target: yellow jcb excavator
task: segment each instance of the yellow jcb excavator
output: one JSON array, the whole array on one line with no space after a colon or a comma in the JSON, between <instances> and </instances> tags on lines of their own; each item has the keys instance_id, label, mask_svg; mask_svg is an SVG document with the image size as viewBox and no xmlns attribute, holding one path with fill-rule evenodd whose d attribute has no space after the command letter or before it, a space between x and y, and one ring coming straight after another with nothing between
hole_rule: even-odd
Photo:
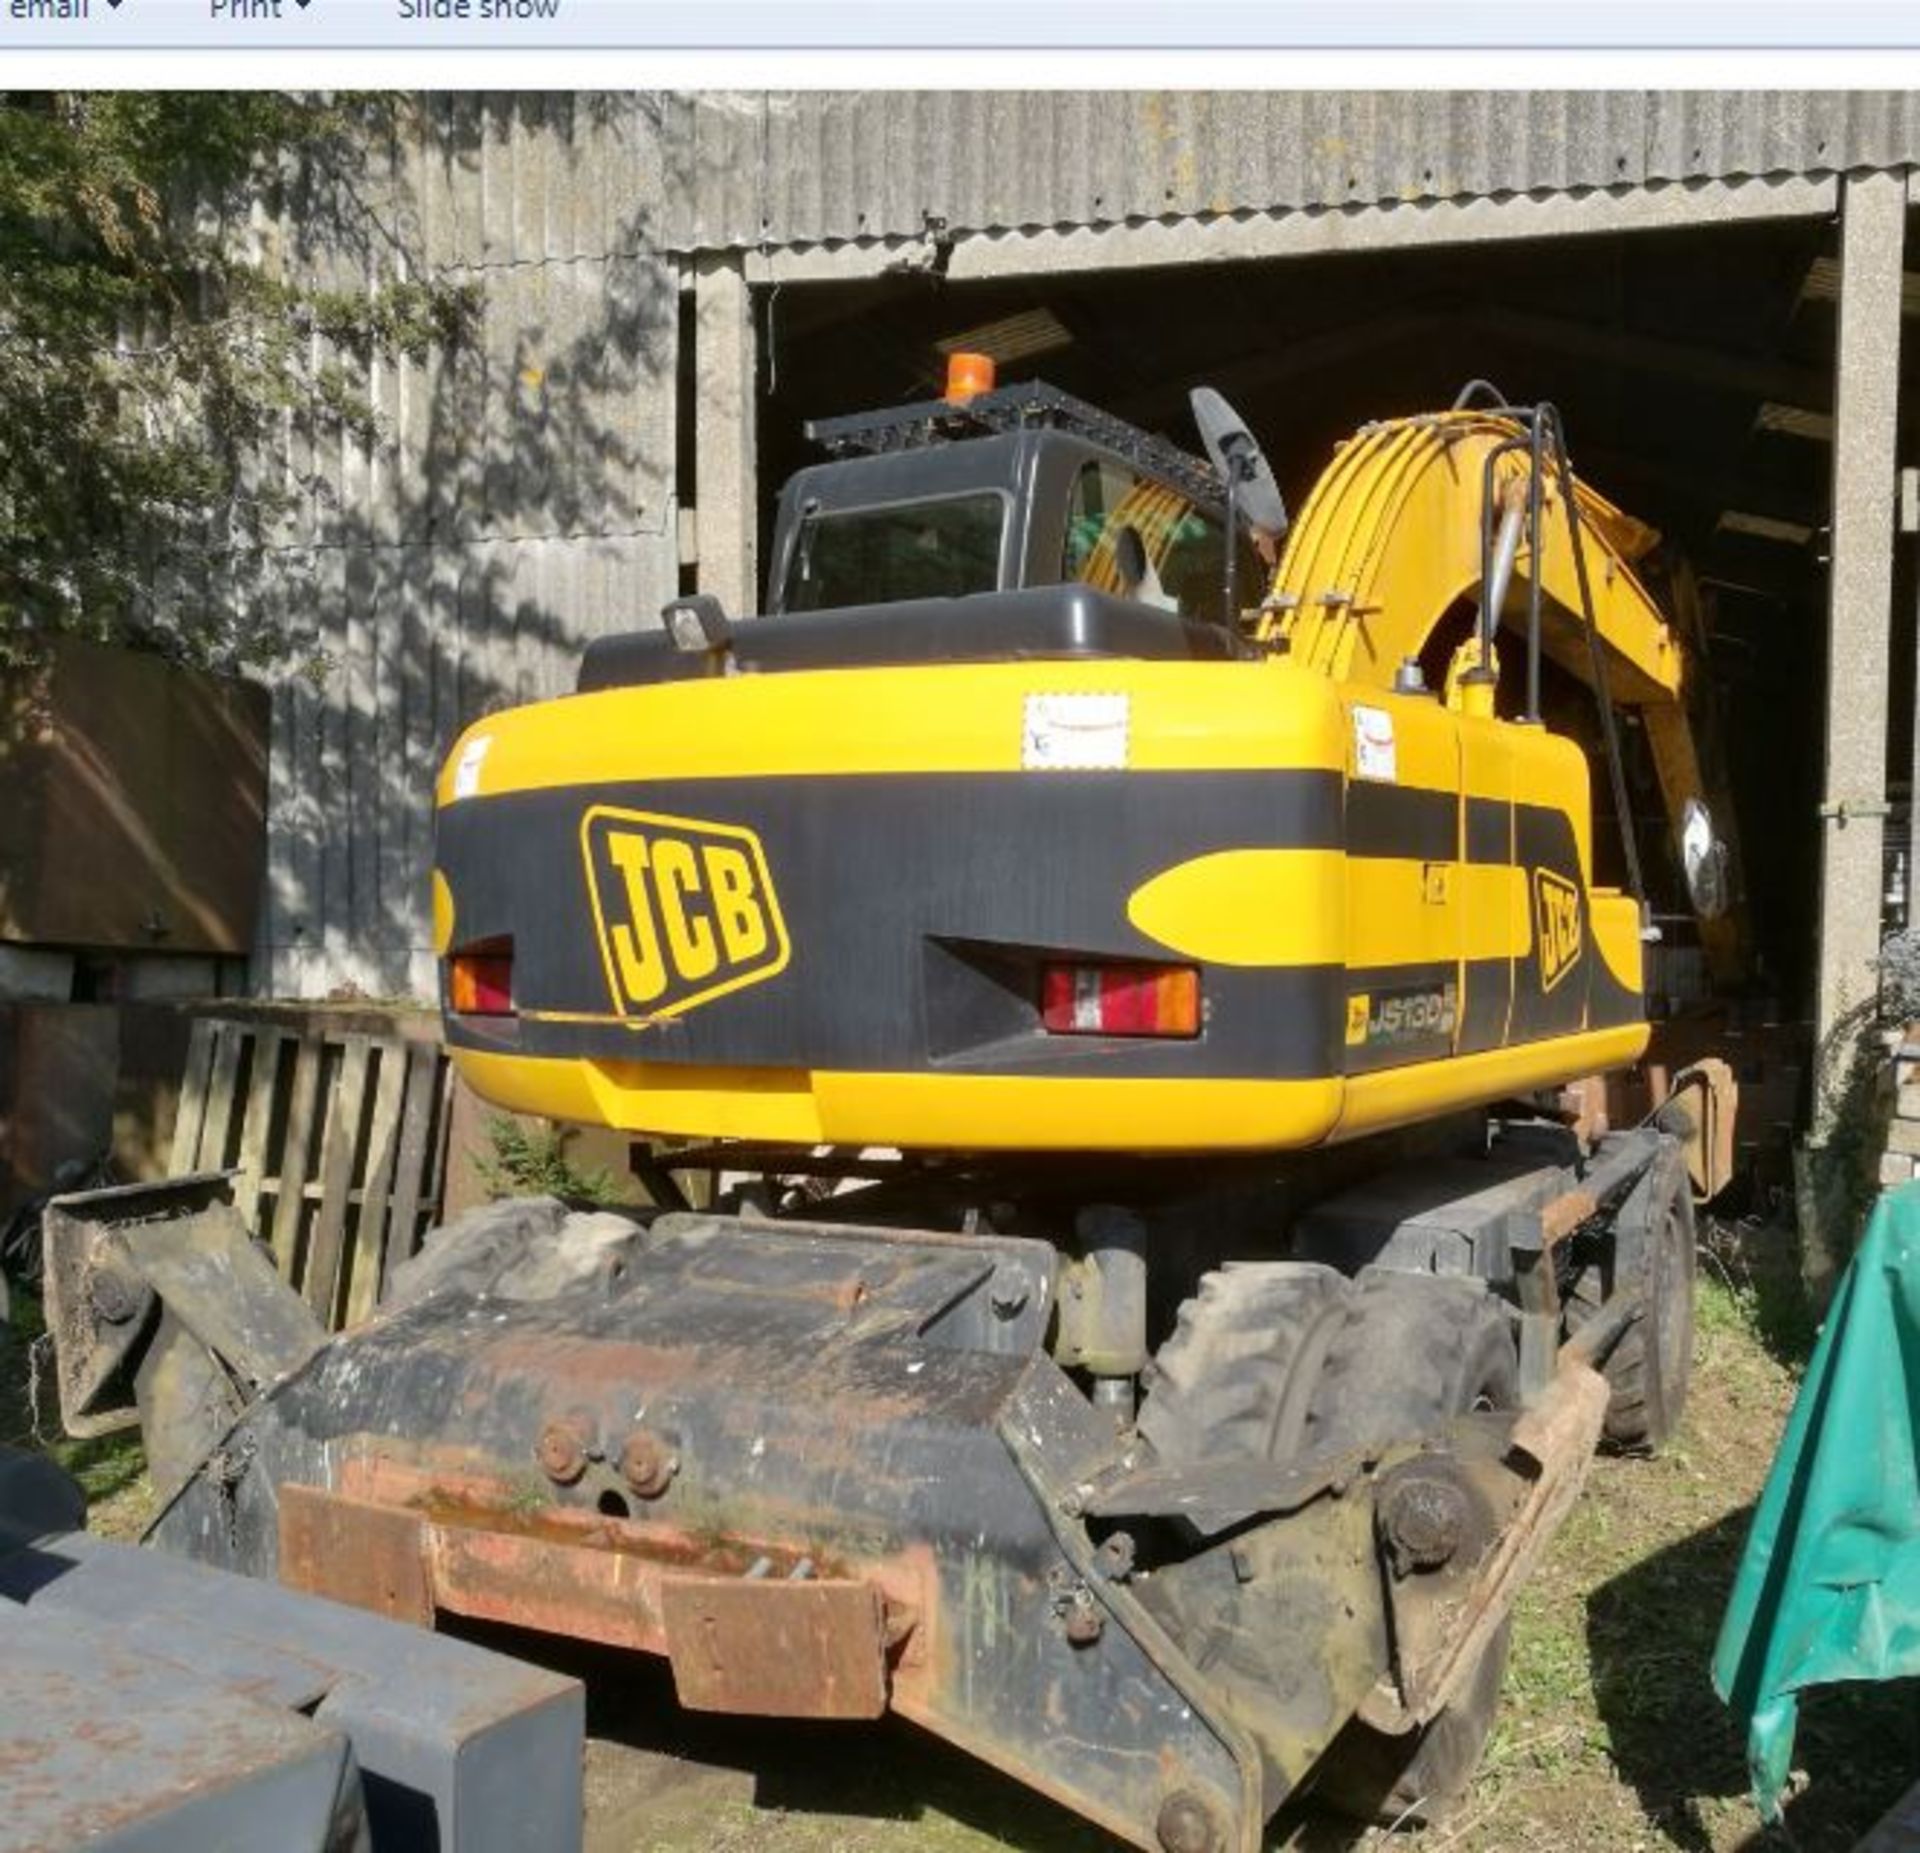
<instances>
[{"instance_id":1,"label":"yellow jcb excavator","mask_svg":"<svg viewBox=\"0 0 1920 1853\"><path fill-rule=\"evenodd\" d=\"M1143 1848L1254 1853L1272 1811L1302 1788L1370 1818L1432 1815L1466 1785L1498 1697L1512 1596L1576 1493L1597 1441L1656 1446L1680 1415L1690 1354L1694 1211L1730 1091L1710 1064L1649 1124L1610 1130L1562 1106L1565 1084L1634 1062L1645 1046L1642 901L1614 708L1642 715L1707 941L1723 965L1740 953L1687 715L1689 665L1634 568L1651 536L1573 477L1558 416L1473 388L1454 410L1370 426L1341 448L1292 529L1258 445L1216 394L1194 396L1207 462L1050 388L968 381L940 400L816 424L829 457L786 485L773 538L767 615L741 622L701 596L587 648L576 695L480 720L441 777L434 902L448 1045L468 1083L501 1106L633 1132L655 1210L581 1217L550 1201L502 1204L433 1237L367 1326L300 1338L271 1273L212 1311L161 1254L167 1225L76 1199L50 1236L67 1406L96 1415L135 1364L129 1320L170 1335L136 1395L172 1487L155 1544L413 1615L491 1618L666 1654L685 1705L775 1716L910 1717ZM1548 672L1589 691L1628 887L1596 885L1588 752L1543 720ZM731 1195L696 1210L681 1185L695 1171L732 1178ZM280 1319L271 1355L238 1368L235 1337Z\"/></svg>"}]
</instances>

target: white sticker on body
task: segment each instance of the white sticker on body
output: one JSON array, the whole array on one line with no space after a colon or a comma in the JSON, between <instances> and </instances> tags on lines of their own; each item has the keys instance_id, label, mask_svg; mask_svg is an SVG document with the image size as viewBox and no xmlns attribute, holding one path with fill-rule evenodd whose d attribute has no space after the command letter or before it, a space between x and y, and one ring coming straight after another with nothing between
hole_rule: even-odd
<instances>
[{"instance_id":1,"label":"white sticker on body","mask_svg":"<svg viewBox=\"0 0 1920 1853\"><path fill-rule=\"evenodd\" d=\"M1397 783L1397 757L1393 716L1387 711L1356 705L1352 710L1355 777Z\"/></svg>"},{"instance_id":2,"label":"white sticker on body","mask_svg":"<svg viewBox=\"0 0 1920 1853\"><path fill-rule=\"evenodd\" d=\"M491 736L483 734L470 739L461 752L454 774L453 795L455 799L470 798L478 793L483 764L492 744Z\"/></svg>"},{"instance_id":3,"label":"white sticker on body","mask_svg":"<svg viewBox=\"0 0 1920 1853\"><path fill-rule=\"evenodd\" d=\"M1126 694L1059 694L1029 694L1025 703L1022 748L1022 767L1031 770L1090 769L1122 769L1127 765L1130 699Z\"/></svg>"}]
</instances>

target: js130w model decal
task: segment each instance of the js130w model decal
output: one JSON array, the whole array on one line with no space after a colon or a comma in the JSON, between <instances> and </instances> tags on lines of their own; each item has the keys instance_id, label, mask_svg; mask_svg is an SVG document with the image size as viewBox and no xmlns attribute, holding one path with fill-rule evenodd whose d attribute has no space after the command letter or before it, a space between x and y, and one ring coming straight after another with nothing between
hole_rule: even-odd
<instances>
[{"instance_id":1,"label":"js130w model decal","mask_svg":"<svg viewBox=\"0 0 1920 1853\"><path fill-rule=\"evenodd\" d=\"M1351 1048L1381 1048L1452 1036L1458 1020L1458 986L1450 981L1348 995L1345 1044Z\"/></svg>"},{"instance_id":2,"label":"js130w model decal","mask_svg":"<svg viewBox=\"0 0 1920 1853\"><path fill-rule=\"evenodd\" d=\"M665 1018L777 974L787 965L791 950L763 847L752 830L693 819L599 806L586 811L580 830L585 871L614 1008L620 1016Z\"/></svg>"},{"instance_id":3,"label":"js130w model decal","mask_svg":"<svg viewBox=\"0 0 1920 1853\"><path fill-rule=\"evenodd\" d=\"M1581 957L1583 946L1583 919L1580 891L1572 881L1543 867L1535 870L1535 898L1538 952L1543 993L1552 991Z\"/></svg>"}]
</instances>

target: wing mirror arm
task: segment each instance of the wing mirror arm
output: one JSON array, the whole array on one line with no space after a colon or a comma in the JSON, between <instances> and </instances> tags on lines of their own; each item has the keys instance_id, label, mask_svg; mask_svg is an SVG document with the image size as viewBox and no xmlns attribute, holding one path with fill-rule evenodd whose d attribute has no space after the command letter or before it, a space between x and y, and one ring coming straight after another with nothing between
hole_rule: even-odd
<instances>
[{"instance_id":1,"label":"wing mirror arm","mask_svg":"<svg viewBox=\"0 0 1920 1853\"><path fill-rule=\"evenodd\" d=\"M1255 438L1220 393L1203 385L1190 394L1192 412L1208 456L1222 482L1226 498L1227 520L1224 579L1226 623L1231 627L1238 619L1238 549L1242 525L1277 538L1285 533L1289 518L1277 482Z\"/></svg>"}]
</instances>

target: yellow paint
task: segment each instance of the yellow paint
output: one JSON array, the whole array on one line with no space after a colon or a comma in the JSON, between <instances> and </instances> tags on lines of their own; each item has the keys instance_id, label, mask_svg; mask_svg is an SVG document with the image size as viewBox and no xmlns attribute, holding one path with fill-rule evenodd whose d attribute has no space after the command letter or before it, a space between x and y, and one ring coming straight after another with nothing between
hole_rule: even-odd
<instances>
[{"instance_id":1,"label":"yellow paint","mask_svg":"<svg viewBox=\"0 0 1920 1853\"><path fill-rule=\"evenodd\" d=\"M453 943L456 920L456 910L451 890L442 872L436 868L431 875L431 915L432 947L436 957L445 958Z\"/></svg>"},{"instance_id":2,"label":"yellow paint","mask_svg":"<svg viewBox=\"0 0 1920 1853\"><path fill-rule=\"evenodd\" d=\"M1486 968L1463 971L1460 1000L1463 1023L1470 1016L1494 1042L1505 1042L1511 1021L1514 989L1522 961L1531 956L1532 918L1524 872L1511 867L1514 849L1513 795L1516 751L1539 731L1463 717L1459 729L1464 785L1473 796L1501 807L1501 821L1497 835L1482 835L1478 847L1481 854L1497 853L1505 859L1502 865L1477 865L1462 900L1468 941L1497 936L1510 948L1504 971Z\"/></svg>"},{"instance_id":3,"label":"yellow paint","mask_svg":"<svg viewBox=\"0 0 1920 1853\"><path fill-rule=\"evenodd\" d=\"M1413 1124L1444 1114L1484 1104L1510 1094L1556 1085L1572 1077L1627 1066L1643 1055L1651 1031L1645 1023L1635 1023L1619 1028L1587 1032L1382 1071L1352 1079L1346 1085L1344 1108L1332 1138L1341 1141Z\"/></svg>"},{"instance_id":4,"label":"yellow paint","mask_svg":"<svg viewBox=\"0 0 1920 1853\"><path fill-rule=\"evenodd\" d=\"M1547 869L1534 870L1535 907L1540 953L1542 991L1551 993L1579 960L1584 949L1580 890L1572 883Z\"/></svg>"},{"instance_id":5,"label":"yellow paint","mask_svg":"<svg viewBox=\"0 0 1920 1853\"><path fill-rule=\"evenodd\" d=\"M1191 1080L1175 1086L1153 1079L709 1068L504 1055L454 1048L453 1062L478 1095L504 1108L660 1136L735 1138L791 1144L892 1144L923 1149L1142 1151L1279 1150L1350 1139L1631 1062L1645 1050L1647 1027L1636 1024L1343 1080Z\"/></svg>"},{"instance_id":6,"label":"yellow paint","mask_svg":"<svg viewBox=\"0 0 1920 1853\"><path fill-rule=\"evenodd\" d=\"M1525 956L1531 951L1525 872L1511 867L1439 865L1417 859L1355 858L1324 850L1245 850L1217 852L1179 865L1152 878L1129 898L1127 916L1136 928L1177 954L1211 964L1252 968L1345 965L1358 970L1394 964Z\"/></svg>"},{"instance_id":7,"label":"yellow paint","mask_svg":"<svg viewBox=\"0 0 1920 1853\"><path fill-rule=\"evenodd\" d=\"M1322 474L1290 533L1273 587L1291 606L1280 626L1298 660L1335 679L1387 688L1404 657L1419 656L1438 623L1479 587L1482 464L1491 450L1520 431L1514 421L1477 410L1389 421L1357 433ZM1583 483L1576 488L1588 547L1597 627L1609 657L1613 696L1632 705L1673 703L1682 689L1683 663L1677 640L1630 565L1657 538ZM1590 675L1584 634L1570 615L1581 610L1572 546L1556 485L1551 485L1539 562L1523 549L1516 570L1516 589L1537 569L1549 605L1542 648L1583 680ZM1524 485L1529 471L1523 454L1510 453L1495 465L1496 492Z\"/></svg>"},{"instance_id":8,"label":"yellow paint","mask_svg":"<svg viewBox=\"0 0 1920 1853\"><path fill-rule=\"evenodd\" d=\"M1462 956L1460 908L1451 900L1436 906L1425 899L1427 865L1419 859L1353 858L1348 862L1349 932L1344 961L1352 969L1368 970L1383 965L1452 963Z\"/></svg>"},{"instance_id":9,"label":"yellow paint","mask_svg":"<svg viewBox=\"0 0 1920 1853\"><path fill-rule=\"evenodd\" d=\"M782 1143L897 1144L917 1148L1142 1150L1271 1149L1318 1143L1334 1129L1343 1083L1336 1079L1297 1081L1191 1081L1173 1089L1158 1080L711 1068L502 1055L455 1048L451 1054L462 1075L480 1096L511 1110L665 1136L739 1138Z\"/></svg>"},{"instance_id":10,"label":"yellow paint","mask_svg":"<svg viewBox=\"0 0 1920 1853\"><path fill-rule=\"evenodd\" d=\"M1175 953L1203 962L1238 967L1279 967L1339 964L1345 960L1347 923L1345 857L1339 850L1250 849L1219 852L1184 862L1153 877L1129 897L1126 916L1137 929Z\"/></svg>"},{"instance_id":11,"label":"yellow paint","mask_svg":"<svg viewBox=\"0 0 1920 1853\"><path fill-rule=\"evenodd\" d=\"M1639 906L1631 897L1614 890L1595 890L1589 896L1589 910L1596 953L1618 983L1633 993L1641 992L1644 982L1644 955Z\"/></svg>"},{"instance_id":12,"label":"yellow paint","mask_svg":"<svg viewBox=\"0 0 1920 1853\"><path fill-rule=\"evenodd\" d=\"M1252 770L1339 766L1346 754L1338 693L1323 679L1278 659L1228 663L1074 661L795 672L671 683L568 697L488 716L457 743L439 780L438 803L454 804L453 771L469 738L483 732L491 741L484 763L485 795L652 780L996 772L1020 772L1027 696L1039 693L1121 693L1129 698L1130 767L1139 770Z\"/></svg>"},{"instance_id":13,"label":"yellow paint","mask_svg":"<svg viewBox=\"0 0 1920 1853\"><path fill-rule=\"evenodd\" d=\"M1475 790L1491 795L1510 795L1516 802L1550 806L1564 812L1572 823L1578 872L1583 886L1591 882L1592 850L1590 771L1585 753L1573 742L1539 727L1503 722L1480 723L1482 738L1476 742L1474 722L1462 726L1462 740ZM1495 754L1507 765L1505 775L1490 771L1487 754Z\"/></svg>"}]
</instances>

